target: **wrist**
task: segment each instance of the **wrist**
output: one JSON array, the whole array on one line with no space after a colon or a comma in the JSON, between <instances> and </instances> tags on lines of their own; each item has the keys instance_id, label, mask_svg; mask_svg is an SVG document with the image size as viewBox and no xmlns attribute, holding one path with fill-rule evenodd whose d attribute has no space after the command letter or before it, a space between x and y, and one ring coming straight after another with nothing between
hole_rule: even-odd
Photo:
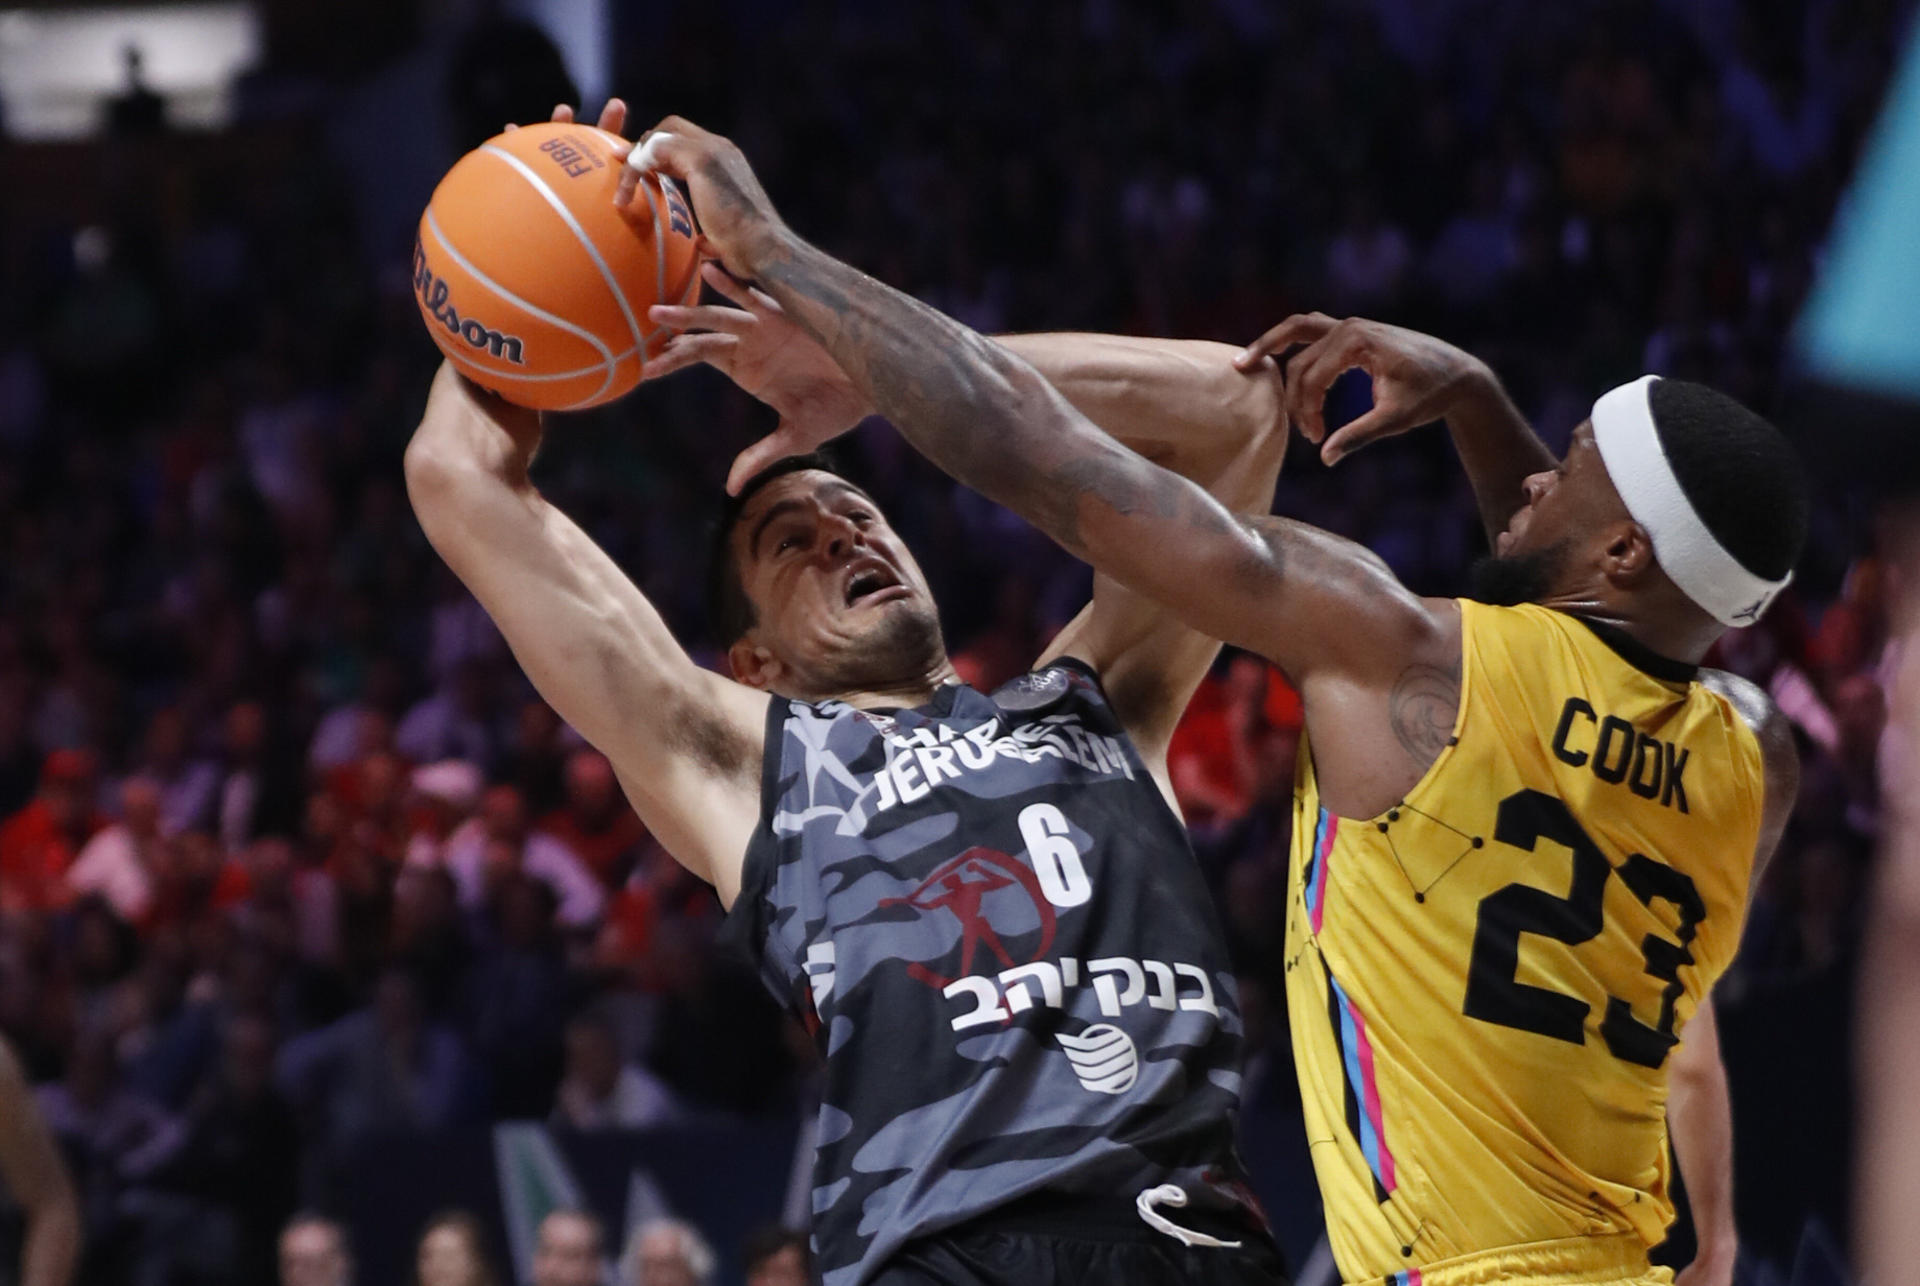
<instances>
[{"instance_id":1,"label":"wrist","mask_svg":"<svg viewBox=\"0 0 1920 1286\"><path fill-rule=\"evenodd\" d=\"M1705 1264L1729 1265L1737 1259L1739 1244L1736 1230L1730 1227L1717 1232L1706 1231L1697 1234L1696 1261Z\"/></svg>"},{"instance_id":2,"label":"wrist","mask_svg":"<svg viewBox=\"0 0 1920 1286\"><path fill-rule=\"evenodd\" d=\"M1456 380L1454 402L1456 408L1477 410L1497 408L1506 402L1505 390L1491 367L1480 358L1464 353L1465 362Z\"/></svg>"},{"instance_id":3,"label":"wrist","mask_svg":"<svg viewBox=\"0 0 1920 1286\"><path fill-rule=\"evenodd\" d=\"M741 275L756 281L761 281L767 269L777 263L790 260L803 244L781 220L769 216L740 239L739 251Z\"/></svg>"}]
</instances>

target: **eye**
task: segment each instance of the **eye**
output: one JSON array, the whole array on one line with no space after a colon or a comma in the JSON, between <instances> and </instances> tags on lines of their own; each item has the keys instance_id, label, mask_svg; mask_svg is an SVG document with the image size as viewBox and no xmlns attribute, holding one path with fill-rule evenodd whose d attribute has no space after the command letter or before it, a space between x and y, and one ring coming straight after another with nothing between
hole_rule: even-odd
<instances>
[{"instance_id":1,"label":"eye","mask_svg":"<svg viewBox=\"0 0 1920 1286\"><path fill-rule=\"evenodd\" d=\"M856 525L863 528L872 525L875 516L863 510L855 510L848 515L849 519Z\"/></svg>"},{"instance_id":2,"label":"eye","mask_svg":"<svg viewBox=\"0 0 1920 1286\"><path fill-rule=\"evenodd\" d=\"M791 549L800 547L804 541L799 534L795 533L780 538L776 546L776 554L783 553Z\"/></svg>"}]
</instances>

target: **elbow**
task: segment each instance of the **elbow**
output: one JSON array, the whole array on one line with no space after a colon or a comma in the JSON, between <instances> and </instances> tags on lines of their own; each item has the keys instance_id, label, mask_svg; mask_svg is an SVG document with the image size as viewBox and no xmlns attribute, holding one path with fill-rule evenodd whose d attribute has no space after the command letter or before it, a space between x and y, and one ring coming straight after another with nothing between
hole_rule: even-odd
<instances>
[{"instance_id":1,"label":"elbow","mask_svg":"<svg viewBox=\"0 0 1920 1286\"><path fill-rule=\"evenodd\" d=\"M403 459L403 477L416 516L431 536L435 521L462 503L463 498L472 495L474 486L484 472L477 463L437 438L429 426L423 425L406 448Z\"/></svg>"},{"instance_id":2,"label":"elbow","mask_svg":"<svg viewBox=\"0 0 1920 1286\"><path fill-rule=\"evenodd\" d=\"M429 494L444 490L450 485L455 470L452 460L442 444L436 441L430 424L422 424L410 441L403 455L403 473L409 492L417 498L422 494Z\"/></svg>"}]
</instances>

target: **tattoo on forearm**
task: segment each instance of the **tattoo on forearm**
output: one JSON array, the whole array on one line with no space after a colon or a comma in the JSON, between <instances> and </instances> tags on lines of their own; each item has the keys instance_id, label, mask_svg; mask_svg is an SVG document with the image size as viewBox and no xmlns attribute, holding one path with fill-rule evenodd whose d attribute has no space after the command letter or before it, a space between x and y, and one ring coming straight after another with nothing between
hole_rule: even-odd
<instances>
[{"instance_id":1,"label":"tattoo on forearm","mask_svg":"<svg viewBox=\"0 0 1920 1286\"><path fill-rule=\"evenodd\" d=\"M761 266L760 281L830 353L879 410L932 461L960 481L1022 513L1071 551L1084 554L1082 501L1091 500L1121 514L1177 519L1190 507L1194 523L1221 521L1217 509L1188 506L1185 483L1161 472L1081 421L1058 394L1019 358L932 309L802 244L788 244Z\"/></svg>"},{"instance_id":2,"label":"tattoo on forearm","mask_svg":"<svg viewBox=\"0 0 1920 1286\"><path fill-rule=\"evenodd\" d=\"M1452 667L1443 667L1422 663L1409 666L1401 672L1389 694L1389 718L1395 737L1410 756L1423 766L1431 762L1452 740L1452 727L1459 709L1461 672L1457 661Z\"/></svg>"}]
</instances>

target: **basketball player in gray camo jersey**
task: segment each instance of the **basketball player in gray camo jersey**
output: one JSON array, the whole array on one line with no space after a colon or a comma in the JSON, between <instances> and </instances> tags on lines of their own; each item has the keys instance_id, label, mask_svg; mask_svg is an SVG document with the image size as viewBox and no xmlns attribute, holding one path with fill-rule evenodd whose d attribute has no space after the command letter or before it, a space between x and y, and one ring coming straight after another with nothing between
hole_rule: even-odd
<instances>
[{"instance_id":1,"label":"basketball player in gray camo jersey","mask_svg":"<svg viewBox=\"0 0 1920 1286\"><path fill-rule=\"evenodd\" d=\"M489 397L443 366L405 460L408 489L427 537L493 617L542 696L611 760L642 818L679 862L714 886L729 912L724 931L752 954L769 986L810 1027L826 1066L813 1185L813 1240L824 1282L1272 1282L1280 1263L1234 1147L1242 1028L1223 938L1167 784L1166 748L1175 723L1219 646L1108 580L1025 675L989 694L961 684L948 658L924 575L870 497L817 461L786 461L736 483L717 548L714 601L732 678L696 666L630 578L530 482L529 467L543 436L539 417ZM1227 345L1076 335L1007 339L1090 419L1241 509L1268 506L1285 439L1276 374L1235 370ZM679 336L649 376L708 360L785 411L829 395L753 333L759 301L714 273L742 308L697 310L672 324L721 327Z\"/></svg>"}]
</instances>

